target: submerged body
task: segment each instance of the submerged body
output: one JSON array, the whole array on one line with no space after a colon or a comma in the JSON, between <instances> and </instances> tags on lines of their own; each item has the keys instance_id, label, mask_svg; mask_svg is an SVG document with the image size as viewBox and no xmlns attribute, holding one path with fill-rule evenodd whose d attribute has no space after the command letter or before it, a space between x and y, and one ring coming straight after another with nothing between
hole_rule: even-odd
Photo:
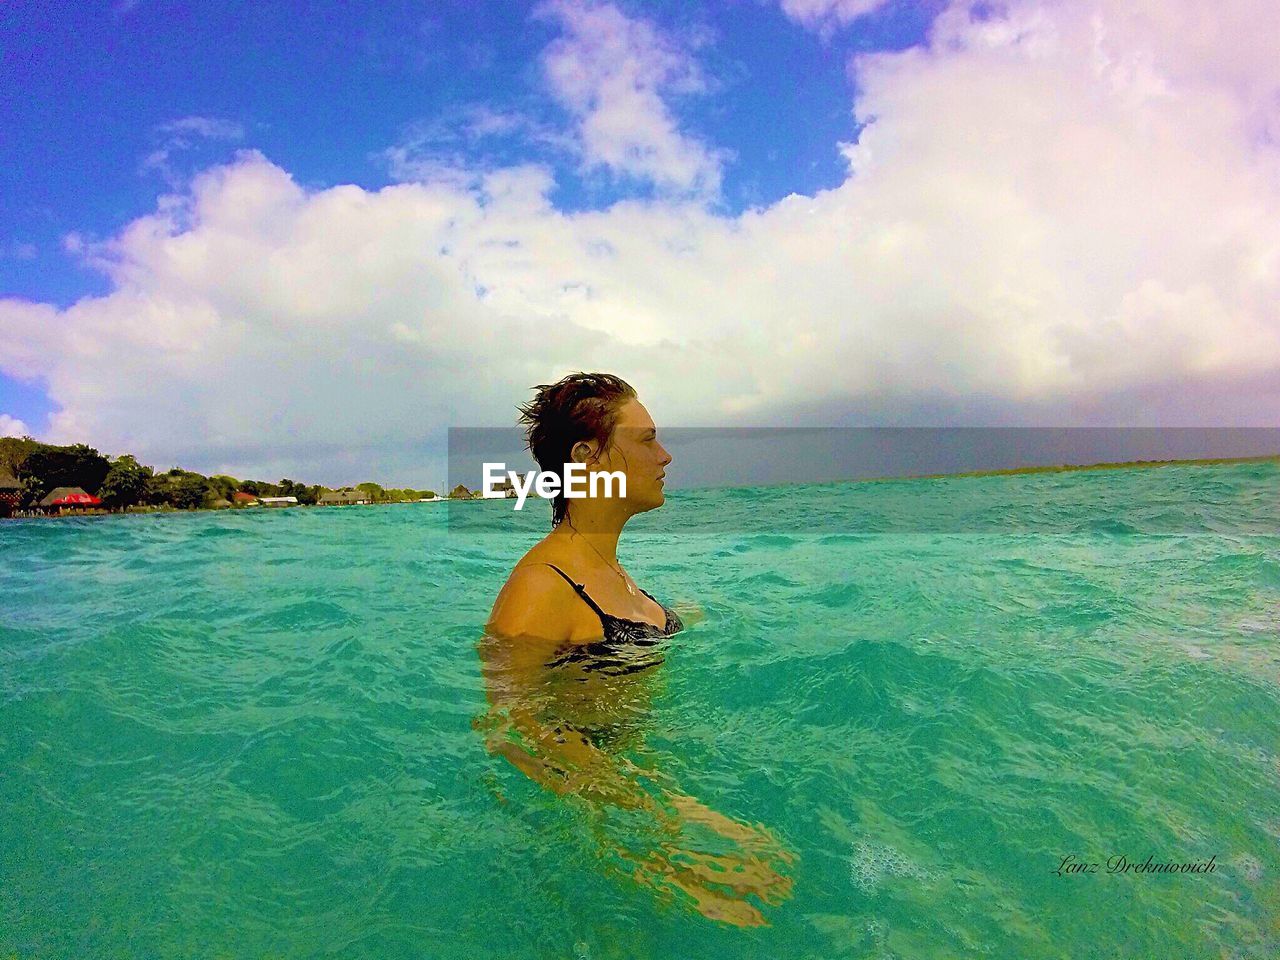
<instances>
[{"instance_id":1,"label":"submerged body","mask_svg":"<svg viewBox=\"0 0 1280 960\"><path fill-rule=\"evenodd\" d=\"M479 649L490 709L475 725L485 732L487 747L548 791L585 801L604 864L647 886L664 899L680 892L703 916L735 926L768 926L768 922L749 896L774 906L791 895L792 881L772 865L792 864L795 856L762 825L750 825L721 814L680 790L678 782L662 769L669 762L644 744L653 698L660 689L668 640L702 615L695 607L682 616L641 588L634 592L610 571L584 566L579 536L557 531L538 544L518 563L499 596ZM588 570L583 584L565 570ZM620 824L614 814L620 810L630 813Z\"/></svg>"},{"instance_id":2,"label":"submerged body","mask_svg":"<svg viewBox=\"0 0 1280 960\"><path fill-rule=\"evenodd\" d=\"M790 894L791 882L767 864L772 857L790 863L794 857L764 829L739 823L684 794L643 742L653 695L663 673L665 640L685 628L685 619L637 585L617 560L618 538L629 517L663 505L664 469L672 459L659 442L651 418L624 382L602 375L575 375L542 391L530 409L530 447L543 470L584 462L594 471L623 471L626 496L578 499L553 503L553 531L522 557L497 596L479 648L490 709L475 725L486 732L486 746L550 792L584 801L605 862L665 897L681 891L707 917L742 926L768 925L746 894L775 905ZM614 813L634 814L620 830Z\"/></svg>"}]
</instances>

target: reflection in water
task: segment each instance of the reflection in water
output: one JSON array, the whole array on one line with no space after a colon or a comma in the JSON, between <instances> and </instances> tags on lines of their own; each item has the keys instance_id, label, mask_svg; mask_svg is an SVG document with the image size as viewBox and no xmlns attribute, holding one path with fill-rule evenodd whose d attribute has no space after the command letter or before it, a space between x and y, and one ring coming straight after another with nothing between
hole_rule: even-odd
<instances>
[{"instance_id":1,"label":"reflection in water","mask_svg":"<svg viewBox=\"0 0 1280 960\"><path fill-rule=\"evenodd\" d=\"M664 900L683 893L707 917L738 926L769 926L749 897L775 906L791 895L792 881L774 868L796 859L762 824L750 825L731 819L681 792L673 778L658 767L659 755L643 744L650 704L663 679L662 643L595 643L564 648L549 658L531 653L546 646L532 638L502 638L485 635L478 644L490 710L473 725L485 735L488 752L502 756L543 788L581 803L599 847L603 864L650 888Z\"/></svg>"}]
</instances>

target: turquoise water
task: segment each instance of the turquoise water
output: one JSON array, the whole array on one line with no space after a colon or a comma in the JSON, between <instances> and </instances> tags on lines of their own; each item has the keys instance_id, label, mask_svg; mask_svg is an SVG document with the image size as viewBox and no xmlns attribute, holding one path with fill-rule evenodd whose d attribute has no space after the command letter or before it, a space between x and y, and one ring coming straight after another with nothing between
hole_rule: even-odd
<instances>
[{"instance_id":1,"label":"turquoise water","mask_svg":"<svg viewBox=\"0 0 1280 960\"><path fill-rule=\"evenodd\" d=\"M469 536L447 526L445 509L509 511L505 502L98 517L0 525L0 958L127 957L930 958L1277 957L1280 939L1280 470L1266 464L803 487L752 491L672 491L665 507L628 525L619 555L642 585L668 604L696 601L707 617L674 637L643 698L641 736L620 747L717 812L765 828L793 853L789 897L758 907L770 926L744 928L704 917L687 897L642 886L600 845L600 820L586 801L553 795L488 750L476 725L489 708L476 643L495 594L517 557L546 532L547 506L503 514L506 536ZM939 492L954 506L1005 504L1015 531L933 533L900 520ZM1121 853L1132 861L1216 861L1212 874L1105 874L1107 859ZM1066 855L1103 864L1096 875L1054 875ZM642 845L645 831L628 820L609 835ZM700 516L712 532L676 532Z\"/></svg>"}]
</instances>

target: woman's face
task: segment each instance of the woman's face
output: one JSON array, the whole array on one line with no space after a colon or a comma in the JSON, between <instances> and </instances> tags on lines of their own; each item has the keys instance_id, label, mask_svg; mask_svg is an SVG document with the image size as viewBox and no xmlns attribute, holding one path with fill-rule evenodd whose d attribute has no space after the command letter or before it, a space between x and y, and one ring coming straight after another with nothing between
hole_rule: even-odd
<instances>
[{"instance_id":1,"label":"woman's face","mask_svg":"<svg viewBox=\"0 0 1280 960\"><path fill-rule=\"evenodd\" d=\"M598 462L598 469L622 472L626 477L627 501L640 510L654 509L665 502L663 479L666 467L673 458L658 441L655 424L644 406L637 399L631 399L620 406L610 446Z\"/></svg>"}]
</instances>

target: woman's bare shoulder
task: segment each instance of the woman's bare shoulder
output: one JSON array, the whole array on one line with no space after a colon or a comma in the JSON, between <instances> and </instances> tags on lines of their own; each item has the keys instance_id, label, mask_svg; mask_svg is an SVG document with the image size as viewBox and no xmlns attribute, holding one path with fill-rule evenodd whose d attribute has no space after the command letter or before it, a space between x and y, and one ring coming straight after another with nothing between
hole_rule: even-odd
<instances>
[{"instance_id":1,"label":"woman's bare shoulder","mask_svg":"<svg viewBox=\"0 0 1280 960\"><path fill-rule=\"evenodd\" d=\"M496 598L486 629L489 635L507 637L530 637L553 641L570 640L582 631L584 624L583 612L591 612L564 578L545 562L532 559L528 553L514 568Z\"/></svg>"}]
</instances>

